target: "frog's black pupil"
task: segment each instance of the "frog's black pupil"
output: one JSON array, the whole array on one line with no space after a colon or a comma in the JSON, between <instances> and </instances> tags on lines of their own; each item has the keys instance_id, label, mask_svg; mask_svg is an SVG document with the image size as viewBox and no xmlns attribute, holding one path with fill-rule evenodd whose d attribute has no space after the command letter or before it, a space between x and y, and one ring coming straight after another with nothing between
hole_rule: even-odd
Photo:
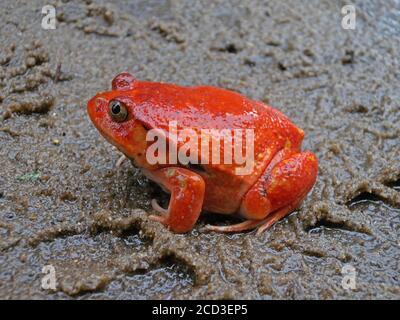
<instances>
[{"instance_id":1,"label":"frog's black pupil","mask_svg":"<svg viewBox=\"0 0 400 320\"><path fill-rule=\"evenodd\" d=\"M120 109L120 104L118 102L114 102L111 109L112 109L112 113L115 114L116 114L120 113L121 107Z\"/></svg>"}]
</instances>

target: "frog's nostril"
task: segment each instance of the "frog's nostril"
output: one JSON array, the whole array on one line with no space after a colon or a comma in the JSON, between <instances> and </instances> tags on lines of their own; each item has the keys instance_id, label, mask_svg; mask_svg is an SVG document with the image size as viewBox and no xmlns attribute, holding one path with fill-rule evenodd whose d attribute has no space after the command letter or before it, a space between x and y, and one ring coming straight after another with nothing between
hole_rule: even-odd
<instances>
[{"instance_id":1,"label":"frog's nostril","mask_svg":"<svg viewBox=\"0 0 400 320\"><path fill-rule=\"evenodd\" d=\"M101 111L101 107L108 102L103 98L97 98L95 102L95 110L96 112L100 112Z\"/></svg>"}]
</instances>

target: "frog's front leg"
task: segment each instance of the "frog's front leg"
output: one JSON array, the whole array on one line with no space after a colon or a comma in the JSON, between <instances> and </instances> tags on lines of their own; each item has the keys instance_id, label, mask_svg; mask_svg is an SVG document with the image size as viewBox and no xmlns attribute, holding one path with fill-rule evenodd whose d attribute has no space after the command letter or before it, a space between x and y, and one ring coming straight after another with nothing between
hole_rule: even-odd
<instances>
[{"instance_id":1,"label":"frog's front leg","mask_svg":"<svg viewBox=\"0 0 400 320\"><path fill-rule=\"evenodd\" d=\"M221 232L238 232L259 227L258 234L267 229L279 220L297 208L314 184L317 176L318 167L318 163L314 154L310 152L294 153L290 150L281 150L272 161L258 181L247 193L243 199L241 204L240 211L241 215L248 219L248 220L236 225L221 227L217 226L208 226L206 229Z\"/></svg>"},{"instance_id":2,"label":"frog's front leg","mask_svg":"<svg viewBox=\"0 0 400 320\"><path fill-rule=\"evenodd\" d=\"M152 202L153 209L162 214L160 215L152 215L148 218L162 223L170 228L173 232L182 233L191 231L201 212L204 198L205 188L205 182L201 176L184 168L174 167L160 169L153 171L147 170L143 170L146 175L152 180L159 184L165 189L169 191L171 195L169 206L167 210L160 207L154 199Z\"/></svg>"}]
</instances>

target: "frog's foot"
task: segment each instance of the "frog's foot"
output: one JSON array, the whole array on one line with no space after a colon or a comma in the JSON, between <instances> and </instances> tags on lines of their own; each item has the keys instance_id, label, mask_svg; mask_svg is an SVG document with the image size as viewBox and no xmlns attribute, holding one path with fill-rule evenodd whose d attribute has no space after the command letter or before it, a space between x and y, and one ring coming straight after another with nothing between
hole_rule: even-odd
<instances>
[{"instance_id":1,"label":"frog's foot","mask_svg":"<svg viewBox=\"0 0 400 320\"><path fill-rule=\"evenodd\" d=\"M176 167L164 168L154 171L144 170L144 173L151 179L164 187L171 192L171 197L168 209L163 208L153 199L151 203L154 210L162 214L148 216L151 220L159 222L165 225L175 232L182 233L191 231L201 212L204 197L205 187L205 183L201 176L189 170Z\"/></svg>"},{"instance_id":2,"label":"frog's foot","mask_svg":"<svg viewBox=\"0 0 400 320\"><path fill-rule=\"evenodd\" d=\"M264 220L247 220L245 221L237 224L226 226L222 226L208 225L203 228L204 231L213 231L223 233L227 233L240 232L250 230L255 228L264 222L262 221Z\"/></svg>"},{"instance_id":3,"label":"frog's foot","mask_svg":"<svg viewBox=\"0 0 400 320\"><path fill-rule=\"evenodd\" d=\"M152 208L157 212L161 214L162 215L150 215L149 218L150 220L159 222L163 224L166 224L168 214L168 210L161 207L158 203L156 199L152 199L151 202Z\"/></svg>"},{"instance_id":4,"label":"frog's foot","mask_svg":"<svg viewBox=\"0 0 400 320\"><path fill-rule=\"evenodd\" d=\"M155 221L159 222L163 224L167 224L168 216L168 211L169 210L165 209L159 205L156 199L152 199L151 202L151 206L155 212L156 210L160 215L158 216L153 214L149 216L149 219Z\"/></svg>"},{"instance_id":5,"label":"frog's foot","mask_svg":"<svg viewBox=\"0 0 400 320\"><path fill-rule=\"evenodd\" d=\"M205 226L203 230L208 231L213 231L223 233L227 233L240 232L249 230L254 229L258 227L256 235L259 235L269 228L278 221L284 217L288 214L294 209L293 206L288 206L284 208L270 214L265 219L259 220L247 220L243 222L236 224L228 226L217 226L209 225Z\"/></svg>"},{"instance_id":6,"label":"frog's foot","mask_svg":"<svg viewBox=\"0 0 400 320\"><path fill-rule=\"evenodd\" d=\"M281 219L286 216L294 210L294 206L288 206L286 207L281 209L275 212L271 213L268 217L261 221L263 222L257 230L256 235L260 235L261 234L268 229L274 224Z\"/></svg>"}]
</instances>

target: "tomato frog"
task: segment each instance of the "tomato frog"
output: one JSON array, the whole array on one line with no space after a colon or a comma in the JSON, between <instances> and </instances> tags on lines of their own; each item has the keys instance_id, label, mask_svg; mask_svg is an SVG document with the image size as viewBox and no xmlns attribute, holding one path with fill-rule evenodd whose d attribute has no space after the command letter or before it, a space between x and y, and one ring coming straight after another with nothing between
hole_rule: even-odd
<instances>
[{"instance_id":1,"label":"tomato frog","mask_svg":"<svg viewBox=\"0 0 400 320\"><path fill-rule=\"evenodd\" d=\"M298 208L315 183L318 169L317 157L309 151L301 152L301 144L305 133L293 124L283 113L261 102L253 100L235 92L211 86L201 86L187 87L174 84L143 81L137 79L128 73L121 73L112 80L112 90L98 93L88 102L87 109L90 118L94 125L105 138L125 155L135 166L140 168L147 177L158 184L171 195L168 209L162 208L154 198L151 202L153 209L159 214L151 215L150 219L160 222L176 233L184 233L192 230L202 211L228 215L237 214L243 218L242 222L226 226L217 226L207 225L204 229L219 232L238 232L257 228L257 234L261 233L279 220ZM153 129L163 133L168 143L168 148L181 146L185 142L178 139L168 131L170 121L175 121L178 129L187 128L199 133L203 128L222 130L252 129L253 135L253 150L254 154L251 173L238 175L236 170L239 164L221 162L203 161L202 157L210 154L198 152L198 164L173 161L168 157L165 163L154 163L148 160L147 151L154 142L149 141L147 134ZM217 151L222 152L226 145L222 143Z\"/></svg>"}]
</instances>

